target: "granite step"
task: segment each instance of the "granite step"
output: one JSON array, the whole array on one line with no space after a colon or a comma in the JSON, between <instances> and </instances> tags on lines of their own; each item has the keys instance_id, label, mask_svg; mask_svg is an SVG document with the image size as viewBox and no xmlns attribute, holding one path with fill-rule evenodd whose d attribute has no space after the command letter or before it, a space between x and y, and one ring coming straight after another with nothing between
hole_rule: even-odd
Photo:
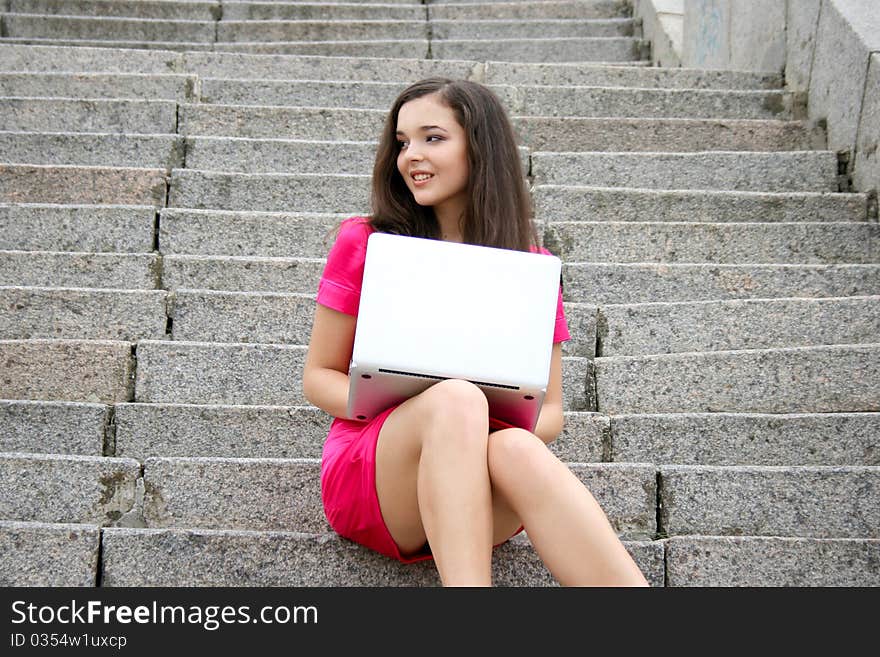
<instances>
[{"instance_id":1,"label":"granite step","mask_svg":"<svg viewBox=\"0 0 880 657\"><path fill-rule=\"evenodd\" d=\"M200 50L209 51L214 48L215 44L202 42L168 41L141 41L133 40L129 41L104 39L98 38L94 39L21 37L4 37L3 41L4 45L14 45L26 47L74 48L107 49L117 50L146 51L152 50L161 51L178 51L181 55L183 52ZM2 16L0 16L0 23L2 23Z\"/></svg>"},{"instance_id":2,"label":"granite step","mask_svg":"<svg viewBox=\"0 0 880 657\"><path fill-rule=\"evenodd\" d=\"M661 465L659 470L660 528L666 535L769 536L877 539L880 535L880 466L743 466Z\"/></svg>"},{"instance_id":3,"label":"granite step","mask_svg":"<svg viewBox=\"0 0 880 657\"><path fill-rule=\"evenodd\" d=\"M544 232L544 246L566 262L585 261L596 263L637 263L660 262L668 263L767 264L829 264L852 263L859 264L880 263L880 224L865 222L730 223L570 221L549 223Z\"/></svg>"},{"instance_id":4,"label":"granite step","mask_svg":"<svg viewBox=\"0 0 880 657\"><path fill-rule=\"evenodd\" d=\"M256 20L242 21L224 20L216 24L216 40L223 43L282 42L311 42L397 40L415 40L428 39L428 23L422 19L403 20L380 17L375 15L369 18L359 18L352 20L336 19L324 20L266 21Z\"/></svg>"},{"instance_id":5,"label":"granite step","mask_svg":"<svg viewBox=\"0 0 880 657\"><path fill-rule=\"evenodd\" d=\"M141 474L141 464L131 459L94 456L62 455L46 455L6 452L0 454L0 515L3 520L32 521L48 523L76 523L102 525L117 521L134 506L136 481Z\"/></svg>"},{"instance_id":6,"label":"granite step","mask_svg":"<svg viewBox=\"0 0 880 657\"><path fill-rule=\"evenodd\" d=\"M799 222L864 222L868 220L868 197L863 193L835 193L785 192L778 193L700 190L655 190L627 188L546 185L540 184L533 187L532 194L537 222L547 225L560 221L643 221L740 223Z\"/></svg>"},{"instance_id":7,"label":"granite step","mask_svg":"<svg viewBox=\"0 0 880 657\"><path fill-rule=\"evenodd\" d=\"M33 14L7 13L3 16L4 35L13 38L134 40L176 42L214 43L217 23L213 21L141 19L125 17L103 17L58 16Z\"/></svg>"},{"instance_id":8,"label":"granite step","mask_svg":"<svg viewBox=\"0 0 880 657\"><path fill-rule=\"evenodd\" d=\"M150 457L212 457L245 458L257 456L265 458L296 458L319 459L332 419L324 411L312 406L219 405L151 403L118 403L114 406L115 456L134 458L140 461ZM565 426L559 438L549 447L563 462L596 463L603 461L603 453L610 449L609 418L595 412L565 412ZM14 408L19 413L8 420L22 436L28 418L20 419L26 409ZM22 451L34 451L36 447L46 444L47 449L55 449L55 443L45 439ZM35 404L35 402L4 402L8 404ZM851 451L855 454L855 441Z\"/></svg>"},{"instance_id":9,"label":"granite step","mask_svg":"<svg viewBox=\"0 0 880 657\"><path fill-rule=\"evenodd\" d=\"M608 453L612 461L658 463L701 466L752 465L772 466L880 466L880 451L877 447L877 437L880 426L880 413L872 412L846 413L686 413L622 414L609 416Z\"/></svg>"},{"instance_id":10,"label":"granite step","mask_svg":"<svg viewBox=\"0 0 880 657\"><path fill-rule=\"evenodd\" d=\"M9 97L82 99L115 99L192 101L198 98L197 77L175 74L95 73L89 72L75 73L59 72L0 72L0 96Z\"/></svg>"},{"instance_id":11,"label":"granite step","mask_svg":"<svg viewBox=\"0 0 880 657\"><path fill-rule=\"evenodd\" d=\"M11 13L72 16L117 17L199 21L211 21L218 20L221 13L219 0L205 1L188 0L184 1L162 0L115 0L111 2L107 0L7 0L7 11Z\"/></svg>"},{"instance_id":12,"label":"granite step","mask_svg":"<svg viewBox=\"0 0 880 657\"><path fill-rule=\"evenodd\" d=\"M430 561L405 565L332 534L309 535L300 533L194 529L143 529L109 528L102 531L102 586L354 586L436 586L440 584L435 565ZM499 586L553 586L554 582L525 536L521 535L494 550L493 581ZM661 541L625 541L625 545L653 586L663 586L663 546ZM154 563L156 567L144 568L143 563Z\"/></svg>"},{"instance_id":13,"label":"granite step","mask_svg":"<svg viewBox=\"0 0 880 657\"><path fill-rule=\"evenodd\" d=\"M599 309L600 356L631 356L676 353L743 350L845 344L874 343L880 333L880 296L869 296L813 299L756 299L720 301L602 305Z\"/></svg>"},{"instance_id":14,"label":"granite step","mask_svg":"<svg viewBox=\"0 0 880 657\"><path fill-rule=\"evenodd\" d=\"M140 341L137 346L137 374L134 401L146 403L303 406L309 404L302 393L302 373L307 347L294 345L192 342ZM593 410L589 384L590 362L587 358L565 357L563 361L564 410L573 411Z\"/></svg>"},{"instance_id":15,"label":"granite step","mask_svg":"<svg viewBox=\"0 0 880 657\"><path fill-rule=\"evenodd\" d=\"M428 24L431 30L432 41L456 39L464 40L485 39L497 40L512 39L545 38L550 34L555 38L598 38L633 37L635 30L633 19L615 19L597 20L593 19L548 17L539 19L472 19L452 18L446 19L432 18Z\"/></svg>"},{"instance_id":16,"label":"granite step","mask_svg":"<svg viewBox=\"0 0 880 657\"><path fill-rule=\"evenodd\" d=\"M165 205L167 185L165 171L160 169L109 167L93 167L0 164L0 204L139 205L161 207Z\"/></svg>"},{"instance_id":17,"label":"granite step","mask_svg":"<svg viewBox=\"0 0 880 657\"><path fill-rule=\"evenodd\" d=\"M265 42L216 42L209 48L216 52L231 53L246 53L258 55L292 55L355 58L361 56L370 58L397 59L411 60L429 58L430 42L426 39L395 39L393 40L379 40L311 41Z\"/></svg>"},{"instance_id":18,"label":"granite step","mask_svg":"<svg viewBox=\"0 0 880 657\"><path fill-rule=\"evenodd\" d=\"M395 4L373 0L364 2L223 2L223 22L232 21L324 21L347 20L371 20L386 19L394 21L404 20L413 21L427 21L427 11L425 5L419 2L399 2Z\"/></svg>"},{"instance_id":19,"label":"granite step","mask_svg":"<svg viewBox=\"0 0 880 657\"><path fill-rule=\"evenodd\" d=\"M84 134L65 132L56 133L40 132L0 132L0 150L6 163L59 166L61 165L165 169L183 168L184 158L184 139L176 135L136 135L101 133Z\"/></svg>"},{"instance_id":20,"label":"granite step","mask_svg":"<svg viewBox=\"0 0 880 657\"><path fill-rule=\"evenodd\" d=\"M838 167L836 154L830 151L754 152L642 153L564 152L532 152L532 174L536 184L575 185L588 181L592 186L650 189L687 190L722 190L784 193L801 192L836 192L838 188Z\"/></svg>"},{"instance_id":21,"label":"granite step","mask_svg":"<svg viewBox=\"0 0 880 657\"><path fill-rule=\"evenodd\" d=\"M154 290L160 287L161 264L158 255L149 253L135 254L28 251L0 251L0 285L5 286L103 288L131 290Z\"/></svg>"},{"instance_id":22,"label":"granite step","mask_svg":"<svg viewBox=\"0 0 880 657\"><path fill-rule=\"evenodd\" d=\"M631 15L631 8L626 4L612 0L519 2L476 2L472 0L445 0L441 2L431 2L427 4L430 19L459 20L457 21L492 19L536 19L540 18L577 19L628 19Z\"/></svg>"},{"instance_id":23,"label":"granite step","mask_svg":"<svg viewBox=\"0 0 880 657\"><path fill-rule=\"evenodd\" d=\"M811 298L868 296L877 294L880 289L880 266L851 264L833 265L677 264L653 263L612 264L563 263L563 282L566 301L596 304L635 304L661 302L725 301L739 299Z\"/></svg>"},{"instance_id":24,"label":"granite step","mask_svg":"<svg viewBox=\"0 0 880 657\"><path fill-rule=\"evenodd\" d=\"M283 212L295 207L298 212L309 213L343 213L349 215L368 213L370 206L369 198L371 177L367 175L285 174L237 174L187 169L174 169L171 176L168 206L177 208L256 211L261 212Z\"/></svg>"},{"instance_id":25,"label":"granite step","mask_svg":"<svg viewBox=\"0 0 880 657\"><path fill-rule=\"evenodd\" d=\"M0 520L0 586L40 587L51 586L78 587L95 587L98 581L99 551L101 537L99 525L64 523L43 523Z\"/></svg>"},{"instance_id":26,"label":"granite step","mask_svg":"<svg viewBox=\"0 0 880 657\"><path fill-rule=\"evenodd\" d=\"M92 456L102 456L105 452L105 444L112 448L112 442L107 441L110 431L112 406L103 404L59 401L0 400L0 452L14 452Z\"/></svg>"},{"instance_id":27,"label":"granite step","mask_svg":"<svg viewBox=\"0 0 880 657\"><path fill-rule=\"evenodd\" d=\"M116 133L153 135L158 134L174 134L177 130L177 105L174 101L151 100L92 100L28 98L0 98L0 130L11 132L44 132L61 133L75 127L77 133Z\"/></svg>"},{"instance_id":28,"label":"granite step","mask_svg":"<svg viewBox=\"0 0 880 657\"><path fill-rule=\"evenodd\" d=\"M756 587L761 586L784 587L837 587L880 586L880 539L827 539L772 537L673 537L666 541L666 586L711 587Z\"/></svg>"},{"instance_id":29,"label":"granite step","mask_svg":"<svg viewBox=\"0 0 880 657\"><path fill-rule=\"evenodd\" d=\"M594 362L598 395L598 411L606 414L723 412L800 413L877 412L880 408L880 394L874 384L880 375L880 344L863 344L688 353L642 356L613 356L596 358Z\"/></svg>"},{"instance_id":30,"label":"granite step","mask_svg":"<svg viewBox=\"0 0 880 657\"><path fill-rule=\"evenodd\" d=\"M144 489L143 514L149 528L177 528L234 529L258 531L292 531L310 533L328 533L332 531L325 518L321 501L320 459L169 457L165 458L147 458L144 462ZM656 531L657 467L647 464L570 464L570 468L588 488L605 511L616 532L625 540L650 540Z\"/></svg>"},{"instance_id":31,"label":"granite step","mask_svg":"<svg viewBox=\"0 0 880 657\"><path fill-rule=\"evenodd\" d=\"M100 289L28 287L0 287L0 307L6 309L0 316L0 338L18 340L42 338L47 339L87 339L135 342L140 339L164 339L166 335L166 292L161 290L104 290Z\"/></svg>"},{"instance_id":32,"label":"granite step","mask_svg":"<svg viewBox=\"0 0 880 657\"><path fill-rule=\"evenodd\" d=\"M437 39L431 40L431 56L436 59L465 59L481 61L501 61L546 63L551 62L630 62L643 59L643 52L647 47L647 43L636 37L563 37L559 38Z\"/></svg>"},{"instance_id":33,"label":"granite step","mask_svg":"<svg viewBox=\"0 0 880 657\"><path fill-rule=\"evenodd\" d=\"M156 221L156 208L152 206L39 204L16 204L0 203L0 250L11 251L72 251L126 253L146 253L154 250L154 232Z\"/></svg>"},{"instance_id":34,"label":"granite step","mask_svg":"<svg viewBox=\"0 0 880 657\"><path fill-rule=\"evenodd\" d=\"M35 340L0 340L0 360L4 365L4 377L0 377L0 399L9 399L103 403L108 404L132 399L135 367L131 343L118 341L80 340ZM58 376L59 372L65 372L63 377Z\"/></svg>"},{"instance_id":35,"label":"granite step","mask_svg":"<svg viewBox=\"0 0 880 657\"><path fill-rule=\"evenodd\" d=\"M154 50L115 49L107 46L95 47L84 46L80 47L55 45L28 45L15 43L5 37L0 43L0 70L7 72L91 72L140 74L145 75L179 74L184 72L184 54L177 52ZM164 6L169 4L163 0L160 4ZM136 0L138 5L145 4L140 0Z\"/></svg>"}]
</instances>

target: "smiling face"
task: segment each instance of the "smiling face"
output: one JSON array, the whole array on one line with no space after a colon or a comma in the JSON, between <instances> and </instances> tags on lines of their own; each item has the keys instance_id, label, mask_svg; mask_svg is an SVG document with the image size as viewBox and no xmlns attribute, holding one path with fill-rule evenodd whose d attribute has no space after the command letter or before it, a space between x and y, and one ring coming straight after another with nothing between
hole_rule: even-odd
<instances>
[{"instance_id":1,"label":"smiling face","mask_svg":"<svg viewBox=\"0 0 880 657\"><path fill-rule=\"evenodd\" d=\"M469 172L466 134L456 119L452 109L440 102L435 93L406 102L399 110L397 124L397 137L400 150L397 159L397 168L418 205L433 207L438 220L445 224L444 219L457 223L466 206L466 194Z\"/></svg>"}]
</instances>

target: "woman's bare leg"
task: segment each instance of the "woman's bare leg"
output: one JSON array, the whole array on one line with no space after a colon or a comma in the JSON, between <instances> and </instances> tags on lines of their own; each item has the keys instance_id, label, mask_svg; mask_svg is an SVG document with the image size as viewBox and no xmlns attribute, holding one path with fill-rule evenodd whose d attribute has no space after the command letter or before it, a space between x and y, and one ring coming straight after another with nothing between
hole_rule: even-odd
<instances>
[{"instance_id":1,"label":"woman's bare leg","mask_svg":"<svg viewBox=\"0 0 880 657\"><path fill-rule=\"evenodd\" d=\"M473 384L460 380L447 380L439 383L403 403L388 416L380 432L376 453L376 487L383 519L403 554L417 552L428 539L443 585L490 585L493 530L492 500L487 459L488 425L488 404L484 394Z\"/></svg>"},{"instance_id":2,"label":"woman's bare leg","mask_svg":"<svg viewBox=\"0 0 880 657\"><path fill-rule=\"evenodd\" d=\"M604 513L591 494L566 465L557 458L537 436L522 429L509 429L492 433L489 438L488 459L492 483L522 520L532 544L554 577L563 585L647 586L645 578L619 539Z\"/></svg>"}]
</instances>

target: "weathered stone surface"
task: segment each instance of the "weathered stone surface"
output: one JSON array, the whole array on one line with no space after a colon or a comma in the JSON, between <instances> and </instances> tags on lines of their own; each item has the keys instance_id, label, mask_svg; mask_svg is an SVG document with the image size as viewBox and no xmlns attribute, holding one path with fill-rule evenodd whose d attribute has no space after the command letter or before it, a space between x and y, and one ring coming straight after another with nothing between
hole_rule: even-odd
<instances>
[{"instance_id":1,"label":"weathered stone surface","mask_svg":"<svg viewBox=\"0 0 880 657\"><path fill-rule=\"evenodd\" d=\"M177 52L122 49L103 47L40 45L27 45L10 43L5 39L0 44L0 60L4 71L63 72L101 72L147 74L183 73L183 55ZM167 6L167 2L155 3ZM142 5L141 0L137 0L136 4Z\"/></svg>"},{"instance_id":2,"label":"weathered stone surface","mask_svg":"<svg viewBox=\"0 0 880 657\"><path fill-rule=\"evenodd\" d=\"M196 77L176 74L143 74L88 72L71 73L62 71L58 72L0 72L0 94L7 97L117 99L193 101L198 99Z\"/></svg>"},{"instance_id":3,"label":"weathered stone surface","mask_svg":"<svg viewBox=\"0 0 880 657\"><path fill-rule=\"evenodd\" d=\"M100 530L97 525L37 523L0 520L0 587L92 587L96 584L99 556Z\"/></svg>"},{"instance_id":4,"label":"weathered stone surface","mask_svg":"<svg viewBox=\"0 0 880 657\"><path fill-rule=\"evenodd\" d=\"M855 163L852 175L854 187L859 191L868 192L873 190L876 194L880 189L880 99L880 54L873 54L871 57L865 93L865 100L862 107L856 147Z\"/></svg>"},{"instance_id":5,"label":"weathered stone surface","mask_svg":"<svg viewBox=\"0 0 880 657\"><path fill-rule=\"evenodd\" d=\"M218 20L220 15L220 1L202 2L191 0L180 1L130 0L116 0L112 2L89 0L8 0L8 11L15 13L42 14L47 15L121 17L174 20L196 20L207 21Z\"/></svg>"},{"instance_id":6,"label":"weathered stone surface","mask_svg":"<svg viewBox=\"0 0 880 657\"><path fill-rule=\"evenodd\" d=\"M459 2L446 0L443 2L431 3L428 9L431 20L438 19L464 21L498 19L531 19L542 18L599 19L623 18L629 16L629 7L624 3L613 0L594 0L571 2L548 1L544 2L508 2L475 3L470 0Z\"/></svg>"},{"instance_id":7,"label":"weathered stone surface","mask_svg":"<svg viewBox=\"0 0 880 657\"><path fill-rule=\"evenodd\" d=\"M94 456L102 455L106 427L109 419L109 407L105 405L68 402L53 402L0 400L0 452L19 452L49 454L72 454Z\"/></svg>"},{"instance_id":8,"label":"weathered stone surface","mask_svg":"<svg viewBox=\"0 0 880 657\"><path fill-rule=\"evenodd\" d=\"M880 466L880 450L877 443L880 427L880 413L865 413L769 414L743 413L684 413L616 415L610 417L610 453L613 461L700 465L857 465Z\"/></svg>"},{"instance_id":9,"label":"weathered stone surface","mask_svg":"<svg viewBox=\"0 0 880 657\"><path fill-rule=\"evenodd\" d=\"M540 38L494 39L459 39L435 40L431 42L431 50L434 57L445 59L463 59L483 61L550 62L581 62L585 61L606 62L628 62L640 59L642 43L639 39L630 37L590 38L569 37L546 39Z\"/></svg>"},{"instance_id":10,"label":"weathered stone surface","mask_svg":"<svg viewBox=\"0 0 880 657\"><path fill-rule=\"evenodd\" d=\"M880 540L761 537L682 537L666 540L668 585L700 587L713 586L727 587L738 586L753 587L762 586L785 587L859 587L880 585Z\"/></svg>"},{"instance_id":11,"label":"weathered stone surface","mask_svg":"<svg viewBox=\"0 0 880 657\"><path fill-rule=\"evenodd\" d=\"M383 2L384 7L376 7L373 2L365 3L335 2L313 3L267 2L223 2L223 19L231 21L306 20L350 20L355 19L420 20L424 21L426 17L426 7L411 0L394 0L390 2Z\"/></svg>"},{"instance_id":12,"label":"weathered stone surface","mask_svg":"<svg viewBox=\"0 0 880 657\"><path fill-rule=\"evenodd\" d=\"M9 399L55 400L109 403L130 400L134 369L130 343L90 340L39 340L0 340L0 361L3 373L0 377L0 398ZM58 376L58 372L65 372L63 377Z\"/></svg>"},{"instance_id":13,"label":"weathered stone surface","mask_svg":"<svg viewBox=\"0 0 880 657\"><path fill-rule=\"evenodd\" d=\"M82 134L0 132L0 149L6 162L56 166L61 165L88 166L161 168L169 171L183 165L184 143L182 138L172 135L150 135Z\"/></svg>"},{"instance_id":14,"label":"weathered stone surface","mask_svg":"<svg viewBox=\"0 0 880 657\"><path fill-rule=\"evenodd\" d=\"M325 263L323 259L289 258L223 257L199 256L165 256L163 282L171 291L183 288L236 292L250 292L297 294L316 294L319 282Z\"/></svg>"},{"instance_id":15,"label":"weathered stone surface","mask_svg":"<svg viewBox=\"0 0 880 657\"><path fill-rule=\"evenodd\" d=\"M607 38L633 35L633 23L631 19L592 20L581 20L582 17L565 19L558 17L535 19L492 19L470 20L433 18L430 22L433 40L456 39L466 40L475 39L519 39L540 38L550 34L557 38Z\"/></svg>"},{"instance_id":16,"label":"weathered stone surface","mask_svg":"<svg viewBox=\"0 0 880 657\"><path fill-rule=\"evenodd\" d=\"M660 473L660 528L668 534L771 536L793 536L823 538L879 538L880 531L880 467L854 467L807 466L791 467L765 466L682 466L661 466Z\"/></svg>"},{"instance_id":17,"label":"weathered stone surface","mask_svg":"<svg viewBox=\"0 0 880 657\"><path fill-rule=\"evenodd\" d=\"M798 2L786 2L786 43L785 74L786 84L789 89L800 92L805 92L809 90L812 65L815 46L815 37L822 0L802 0Z\"/></svg>"},{"instance_id":18,"label":"weathered stone surface","mask_svg":"<svg viewBox=\"0 0 880 657\"><path fill-rule=\"evenodd\" d=\"M157 287L159 278L158 257L152 254L127 254L79 253L22 251L0 251L0 285L9 286L119 288L128 289L153 289Z\"/></svg>"},{"instance_id":19,"label":"weathered stone surface","mask_svg":"<svg viewBox=\"0 0 880 657\"><path fill-rule=\"evenodd\" d=\"M359 40L333 41L305 41L276 43L270 42L217 42L208 48L216 52L230 52L267 55L265 54L354 58L361 57L388 59L396 58L405 59L424 59L428 57L430 45L428 39L396 39L367 41ZM186 50L193 50L190 46Z\"/></svg>"},{"instance_id":20,"label":"weathered stone surface","mask_svg":"<svg viewBox=\"0 0 880 657\"><path fill-rule=\"evenodd\" d=\"M104 100L4 98L0 100L0 130L10 131L61 132L70 130L73 125L78 133L168 134L176 132L177 108L173 101L155 100Z\"/></svg>"},{"instance_id":21,"label":"weathered stone surface","mask_svg":"<svg viewBox=\"0 0 880 657\"><path fill-rule=\"evenodd\" d=\"M55 523L79 523L105 525L116 521L134 505L135 482L140 474L140 464L133 460L103 457L39 455L12 452L0 455L0 514L3 519Z\"/></svg>"},{"instance_id":22,"label":"weathered stone surface","mask_svg":"<svg viewBox=\"0 0 880 657\"><path fill-rule=\"evenodd\" d=\"M23 38L138 40L193 42L212 43L215 39L215 25L214 21L160 20L108 17L45 16L7 13L4 18L5 36Z\"/></svg>"},{"instance_id":23,"label":"weathered stone surface","mask_svg":"<svg viewBox=\"0 0 880 657\"><path fill-rule=\"evenodd\" d=\"M46 166L32 165L14 165L0 164L0 203L108 204L113 205L148 205L156 207L164 207L166 192L166 174L163 170L111 167Z\"/></svg>"},{"instance_id":24,"label":"weathered stone surface","mask_svg":"<svg viewBox=\"0 0 880 657\"><path fill-rule=\"evenodd\" d=\"M347 40L363 40L428 39L427 24L424 20L365 19L353 20L304 20L286 21L270 20L266 21L254 20L243 21L227 20L217 22L217 31L216 40L224 43L245 42L292 42L301 41L321 42Z\"/></svg>"}]
</instances>

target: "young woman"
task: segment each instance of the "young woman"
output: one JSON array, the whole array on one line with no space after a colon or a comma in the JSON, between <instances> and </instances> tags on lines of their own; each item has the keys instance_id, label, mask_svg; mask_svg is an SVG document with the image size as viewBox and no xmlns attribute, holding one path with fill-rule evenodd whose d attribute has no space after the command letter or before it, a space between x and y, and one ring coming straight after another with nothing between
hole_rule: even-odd
<instances>
[{"instance_id":1,"label":"young woman","mask_svg":"<svg viewBox=\"0 0 880 657\"><path fill-rule=\"evenodd\" d=\"M548 389L534 433L516 428L490 431L487 398L477 386L464 380L445 380L366 422L347 419L348 369L353 346L367 238L374 231L536 252L539 248L515 136L503 106L489 89L473 82L433 78L412 85L395 100L380 141L373 176L371 217L354 217L343 222L329 255L320 285L303 380L305 398L335 418L323 449L322 496L327 519L337 533L404 563L434 558L443 585L490 585L492 549L525 528L531 542L553 576L563 585L648 585L588 489L547 447L563 428L561 342L569 339L560 291Z\"/></svg>"}]
</instances>

